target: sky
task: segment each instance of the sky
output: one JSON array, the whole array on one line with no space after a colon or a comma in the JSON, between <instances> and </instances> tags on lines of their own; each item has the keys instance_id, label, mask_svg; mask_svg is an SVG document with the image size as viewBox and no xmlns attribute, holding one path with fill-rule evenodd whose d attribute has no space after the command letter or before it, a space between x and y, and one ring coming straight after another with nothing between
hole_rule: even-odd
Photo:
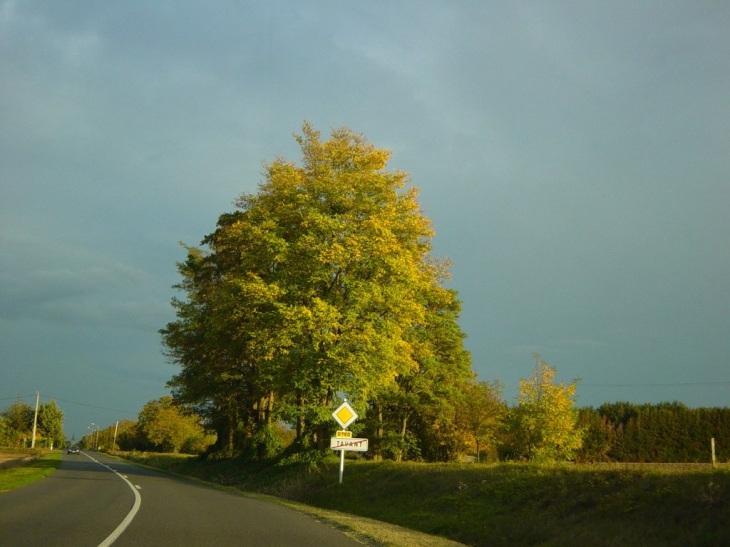
<instances>
[{"instance_id":1,"label":"sky","mask_svg":"<svg viewBox=\"0 0 730 547\"><path fill-rule=\"evenodd\" d=\"M241 193L256 193L265 163L280 156L296 162L302 158L294 137L307 119L324 135L343 125L393 153L388 168L406 171L435 230L433 255L453 261L451 282L464 304L460 322L479 379L506 383L504 398L513 401L519 380L532 374L534 353L556 368L559 381L578 379L578 404L679 401L689 406L729 406L730 391L730 3L710 1L400 1L173 1L0 0L0 409L16 401L55 400L66 414L65 431L70 438L136 416L146 402L168 394L165 384L178 369L164 357L158 331L175 318L171 305L185 244L198 245Z\"/></svg>"}]
</instances>

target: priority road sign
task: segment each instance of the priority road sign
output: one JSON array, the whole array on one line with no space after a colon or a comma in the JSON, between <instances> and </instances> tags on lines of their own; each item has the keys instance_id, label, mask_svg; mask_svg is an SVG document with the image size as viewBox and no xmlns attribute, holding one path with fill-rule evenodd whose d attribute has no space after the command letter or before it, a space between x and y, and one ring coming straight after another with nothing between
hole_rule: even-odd
<instances>
[{"instance_id":1,"label":"priority road sign","mask_svg":"<svg viewBox=\"0 0 730 547\"><path fill-rule=\"evenodd\" d=\"M358 418L357 414L346 400L331 414L344 430L353 422Z\"/></svg>"}]
</instances>

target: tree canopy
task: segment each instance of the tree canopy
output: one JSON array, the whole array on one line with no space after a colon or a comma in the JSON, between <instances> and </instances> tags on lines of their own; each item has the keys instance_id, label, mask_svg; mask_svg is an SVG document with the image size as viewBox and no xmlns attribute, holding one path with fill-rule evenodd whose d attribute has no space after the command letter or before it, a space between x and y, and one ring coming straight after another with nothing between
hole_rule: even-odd
<instances>
[{"instance_id":1,"label":"tree canopy","mask_svg":"<svg viewBox=\"0 0 730 547\"><path fill-rule=\"evenodd\" d=\"M575 395L578 379L568 384L555 382L556 369L539 359L539 355L534 355L536 362L533 375L526 379L521 380L518 387L517 406L511 409L509 421L512 456L516 458L539 461L568 460L573 458L582 445L583 432L578 425L578 412L575 408Z\"/></svg>"},{"instance_id":2,"label":"tree canopy","mask_svg":"<svg viewBox=\"0 0 730 547\"><path fill-rule=\"evenodd\" d=\"M0 426L0 433L2 433L2 444L6 446L22 446L24 441L27 440L29 447L32 434L34 411L33 407L19 399L2 411L2 426Z\"/></svg>"},{"instance_id":3,"label":"tree canopy","mask_svg":"<svg viewBox=\"0 0 730 547\"><path fill-rule=\"evenodd\" d=\"M35 411L33 407L19 399L3 410L0 416L0 446L20 447L25 443L30 446L32 439L33 424ZM64 443L63 422L64 414L54 400L40 403L38 410L38 418L36 434L36 442L42 439L47 447L60 446Z\"/></svg>"},{"instance_id":4,"label":"tree canopy","mask_svg":"<svg viewBox=\"0 0 730 547\"><path fill-rule=\"evenodd\" d=\"M196 417L173 403L172 397L167 396L145 404L139 415L137 426L139 432L154 446L168 452L178 452L187 444L193 444L202 442L204 431Z\"/></svg>"},{"instance_id":5,"label":"tree canopy","mask_svg":"<svg viewBox=\"0 0 730 547\"><path fill-rule=\"evenodd\" d=\"M427 400L436 402L450 379L452 391L459 391L456 384L472 380L469 355L462 347L463 335L456 322L460 307L455 292L444 287L449 264L431 257L432 226L419 209L416 187L407 187L407 173L385 169L391 155L348 129L335 129L327 141L307 122L296 139L302 151L301 165L279 158L265 165L258 193L239 196L235 211L219 216L216 230L202 241L202 247L187 247L187 260L178 266L185 298L172 301L178 317L161 331L168 357L181 368L169 383L177 400L196 409L218 433L219 448L234 448L280 419L294 426L298 443L325 446L334 423L330 415L336 399L346 396L363 414L380 402L389 408L414 412ZM398 434L403 436L408 421L401 419Z\"/></svg>"},{"instance_id":6,"label":"tree canopy","mask_svg":"<svg viewBox=\"0 0 730 547\"><path fill-rule=\"evenodd\" d=\"M471 435L474 444L477 462L480 461L482 447L496 447L497 434L507 409L501 395L503 387L498 380L491 383L486 381L474 382L468 386L460 405L458 418L461 426Z\"/></svg>"},{"instance_id":7,"label":"tree canopy","mask_svg":"<svg viewBox=\"0 0 730 547\"><path fill-rule=\"evenodd\" d=\"M64 412L57 406L56 402L52 400L46 403L41 403L38 410L38 421L37 428L40 435L47 440L48 446L62 446L65 441L65 436L63 432L63 426Z\"/></svg>"}]
</instances>

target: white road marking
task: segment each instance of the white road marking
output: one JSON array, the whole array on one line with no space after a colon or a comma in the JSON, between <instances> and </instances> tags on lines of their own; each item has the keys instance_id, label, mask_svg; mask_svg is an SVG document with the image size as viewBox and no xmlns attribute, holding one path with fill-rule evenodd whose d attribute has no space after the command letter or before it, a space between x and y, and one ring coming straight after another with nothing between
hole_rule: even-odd
<instances>
[{"instance_id":1,"label":"white road marking","mask_svg":"<svg viewBox=\"0 0 730 547\"><path fill-rule=\"evenodd\" d=\"M133 485L127 478L110 467L100 462L84 453L88 458L111 471L121 478L130 488L134 494L135 498L134 505L122 522L117 527L98 547L109 547L114 543L129 525L137 513L141 505L141 496L138 491L142 487Z\"/></svg>"}]
</instances>

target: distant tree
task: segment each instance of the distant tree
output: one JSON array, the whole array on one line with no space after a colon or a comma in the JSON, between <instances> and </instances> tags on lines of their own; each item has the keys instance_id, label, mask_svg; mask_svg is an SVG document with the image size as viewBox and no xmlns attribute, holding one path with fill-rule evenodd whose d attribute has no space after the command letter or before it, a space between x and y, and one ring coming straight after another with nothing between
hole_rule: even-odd
<instances>
[{"instance_id":1,"label":"distant tree","mask_svg":"<svg viewBox=\"0 0 730 547\"><path fill-rule=\"evenodd\" d=\"M584 430L583 445L576 457L577 461L586 462L607 461L641 463L706 463L710 461L710 439L716 438L716 455L719 461L728 459L730 447L722 440L730 438L730 408L689 408L678 402L665 402L654 404L637 404L619 401L614 403L605 403L596 409L589 407L579 409L579 427Z\"/></svg>"},{"instance_id":2,"label":"distant tree","mask_svg":"<svg viewBox=\"0 0 730 547\"><path fill-rule=\"evenodd\" d=\"M557 369L540 360L539 355L534 355L536 363L532 376L519 382L516 407L510 409L509 424L509 435L513 457L534 461L550 461L571 460L582 445L583 432L577 425L578 412L575 408L575 395L578 379L568 384L554 382Z\"/></svg>"},{"instance_id":3,"label":"distant tree","mask_svg":"<svg viewBox=\"0 0 730 547\"><path fill-rule=\"evenodd\" d=\"M198 418L174 403L172 397L167 396L147 403L140 412L137 426L139 430L149 442L164 451L177 452L192 438L203 436L204 432Z\"/></svg>"},{"instance_id":4,"label":"distant tree","mask_svg":"<svg viewBox=\"0 0 730 547\"><path fill-rule=\"evenodd\" d=\"M497 441L497 431L501 427L506 411L506 405L501 395L503 385L497 380L491 383L484 381L470 383L466 388L459 409L459 424L471 437L474 443L476 458L480 462L480 453L485 446L494 446Z\"/></svg>"},{"instance_id":5,"label":"distant tree","mask_svg":"<svg viewBox=\"0 0 730 547\"><path fill-rule=\"evenodd\" d=\"M614 424L604 415L597 410L591 407L578 409L578 428L583 431L583 441L582 446L576 455L576 460L582 462L601 462L610 461L611 458L609 454L615 444L617 435L621 433L623 426Z\"/></svg>"},{"instance_id":6,"label":"distant tree","mask_svg":"<svg viewBox=\"0 0 730 547\"><path fill-rule=\"evenodd\" d=\"M641 406L636 404L624 401L620 401L612 403L605 403L596 409L601 416L605 416L608 421L617 426L619 425L626 426L631 419L637 417L641 410Z\"/></svg>"},{"instance_id":7,"label":"distant tree","mask_svg":"<svg viewBox=\"0 0 730 547\"><path fill-rule=\"evenodd\" d=\"M152 448L152 446L148 446L148 442L144 436L139 430L137 421L128 419L120 420L117 428L116 446L123 451L144 450L148 448Z\"/></svg>"},{"instance_id":8,"label":"distant tree","mask_svg":"<svg viewBox=\"0 0 730 547\"><path fill-rule=\"evenodd\" d=\"M0 415L0 447L8 447L13 445L15 441L14 433L9 427L7 421L3 415Z\"/></svg>"},{"instance_id":9,"label":"distant tree","mask_svg":"<svg viewBox=\"0 0 730 547\"><path fill-rule=\"evenodd\" d=\"M10 446L21 446L24 438L30 440L32 433L33 421L35 412L33 407L19 400L18 400L5 409L2 414L3 414L5 426L8 432L7 434L10 440Z\"/></svg>"},{"instance_id":10,"label":"distant tree","mask_svg":"<svg viewBox=\"0 0 730 547\"><path fill-rule=\"evenodd\" d=\"M62 446L65 441L65 437L63 431L63 424L64 414L54 401L46 403L41 403L38 410L38 416L37 431L39 435L45 438L49 447L56 446Z\"/></svg>"}]
</instances>

